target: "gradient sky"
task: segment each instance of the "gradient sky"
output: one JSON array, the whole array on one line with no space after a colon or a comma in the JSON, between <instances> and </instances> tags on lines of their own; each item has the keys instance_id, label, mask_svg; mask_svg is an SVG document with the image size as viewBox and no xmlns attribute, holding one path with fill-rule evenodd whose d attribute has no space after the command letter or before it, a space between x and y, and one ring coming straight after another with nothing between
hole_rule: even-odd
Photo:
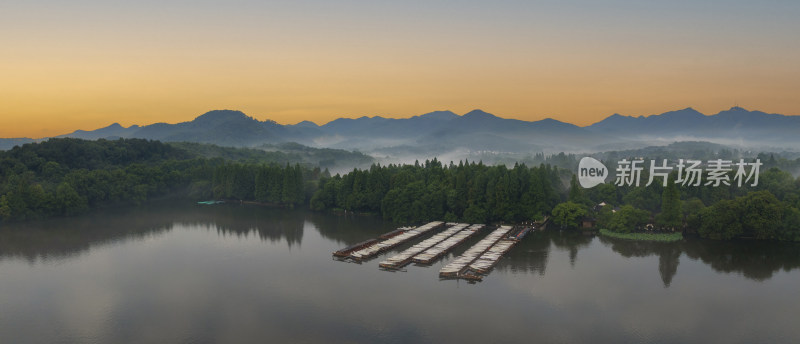
<instances>
[{"instance_id":1,"label":"gradient sky","mask_svg":"<svg viewBox=\"0 0 800 344\"><path fill-rule=\"evenodd\" d=\"M506 118L536 120L549 117L583 126L613 114L648 115L691 106L708 115L738 105L767 112L800 115L800 1L793 1L562 1L151 1L31 1L0 2L0 137L42 137L101 127L117 121L124 125L187 121L211 109L238 109L258 119L270 119L286 124L307 119L322 124L338 117L382 116L405 117L446 109L462 114L476 107Z\"/></svg>"}]
</instances>

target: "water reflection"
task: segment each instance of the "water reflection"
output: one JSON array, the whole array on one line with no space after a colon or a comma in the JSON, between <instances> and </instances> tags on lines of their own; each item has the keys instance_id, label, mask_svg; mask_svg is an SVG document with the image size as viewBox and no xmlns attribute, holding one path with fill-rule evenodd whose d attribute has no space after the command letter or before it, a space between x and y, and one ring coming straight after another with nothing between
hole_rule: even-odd
<instances>
[{"instance_id":1,"label":"water reflection","mask_svg":"<svg viewBox=\"0 0 800 344\"><path fill-rule=\"evenodd\" d=\"M302 245L305 224L310 223L318 232L321 237L334 242L336 247L343 247L394 229L396 225L385 222L376 217L341 216L298 210L231 205L208 206L162 203L137 208L107 209L83 216L7 225L0 229L0 259L21 259L29 262L68 259L86 252L95 246L112 244L128 240L142 240L169 232L176 225L205 227L216 230L220 236L246 237L254 235L263 241L274 243L284 241L289 248ZM678 272L682 254L695 261L700 261L719 272L738 273L747 278L758 281L768 280L779 270L790 271L800 268L800 244L792 243L749 241L720 242L690 238L678 243L640 242L589 236L577 232L549 230L532 233L501 260L494 270L503 272L544 275L553 250L568 252L570 266L574 268L579 259L580 251L589 248L596 241L624 258L658 257L657 269L664 287L669 287ZM455 257L472 243L468 242L452 252L448 257Z\"/></svg>"},{"instance_id":2,"label":"water reflection","mask_svg":"<svg viewBox=\"0 0 800 344\"><path fill-rule=\"evenodd\" d=\"M0 228L0 259L22 259L32 263L39 261L58 260L73 257L89 250L92 246L110 244L124 240L140 240L170 230L175 220L172 212L161 212L146 208L125 209L112 209L84 216L13 224Z\"/></svg>"},{"instance_id":3,"label":"water reflection","mask_svg":"<svg viewBox=\"0 0 800 344\"><path fill-rule=\"evenodd\" d=\"M267 208L254 206L221 205L208 207L202 211L204 217L192 219L204 224L213 224L222 236L232 235L239 237L246 237L251 234L255 234L262 240L269 241L273 243L285 240L289 248L301 245L303 237L304 214L295 210L291 210L276 208Z\"/></svg>"},{"instance_id":4,"label":"water reflection","mask_svg":"<svg viewBox=\"0 0 800 344\"><path fill-rule=\"evenodd\" d=\"M334 241L340 246L345 247L396 229L397 225L382 220L378 217L372 216L344 215L334 215L317 212L310 212L305 214L306 218L312 222L319 232L322 237Z\"/></svg>"},{"instance_id":5,"label":"water reflection","mask_svg":"<svg viewBox=\"0 0 800 344\"><path fill-rule=\"evenodd\" d=\"M551 242L550 236L545 232L532 232L524 240L520 242L511 250L507 254L505 259L501 259L496 266L494 270L518 274L537 274L541 276L545 275L550 250Z\"/></svg>"},{"instance_id":6,"label":"water reflection","mask_svg":"<svg viewBox=\"0 0 800 344\"><path fill-rule=\"evenodd\" d=\"M533 233L515 247L500 261L495 270L513 273L527 273L544 275L553 249L568 252L570 266L574 267L578 260L579 252L590 247L595 240L624 258L641 258L653 256L658 257L658 265L652 268L657 268L664 287L669 287L678 272L682 254L693 260L699 260L718 272L731 273L738 273L749 279L759 281L767 280L780 270L788 271L800 269L800 243L745 241L737 241L723 242L691 238L675 243L632 241L585 235L578 232L549 230Z\"/></svg>"},{"instance_id":7,"label":"water reflection","mask_svg":"<svg viewBox=\"0 0 800 344\"><path fill-rule=\"evenodd\" d=\"M593 237L579 232L571 231L553 231L555 230L549 232L553 246L561 249L565 249L569 251L570 265L574 267L577 260L578 251L582 248L587 248L592 241Z\"/></svg>"},{"instance_id":8,"label":"water reflection","mask_svg":"<svg viewBox=\"0 0 800 344\"><path fill-rule=\"evenodd\" d=\"M723 242L689 238L683 241L675 243L643 242L620 240L601 237L600 242L611 247L613 251L625 257L644 257L654 255L659 256L659 271L665 286L669 286L677 271L681 254L685 253L690 259L699 260L712 267L715 271L729 273L738 273L749 279L763 281L772 277L774 273L780 270L789 271L800 267L800 243L746 241L729 241Z\"/></svg>"},{"instance_id":9,"label":"water reflection","mask_svg":"<svg viewBox=\"0 0 800 344\"><path fill-rule=\"evenodd\" d=\"M159 343L164 342L491 342L497 341L532 342L796 342L800 335L794 323L800 304L795 297L800 261L797 244L689 240L673 244L631 242L599 238L568 231L534 232L512 249L485 281L476 285L437 279L438 267L470 247L468 242L431 267L410 266L405 272L387 273L378 269L376 261L357 266L329 259L333 250L386 232L396 226L370 217L334 216L306 211L240 206L203 207L167 204L133 209L111 209L84 217L15 225L0 230L0 343L35 342ZM26 263L46 259L41 265Z\"/></svg>"},{"instance_id":10,"label":"water reflection","mask_svg":"<svg viewBox=\"0 0 800 344\"><path fill-rule=\"evenodd\" d=\"M298 246L302 243L305 212L284 209L234 205L198 206L183 204L158 203L134 208L111 208L77 217L59 218L21 223L14 223L0 227L0 259L22 259L30 262L68 259L86 252L95 246L112 244L130 240L141 240L168 232L176 225L205 227L214 229L222 236L246 237L253 234L262 240L272 242L286 241L289 247Z\"/></svg>"},{"instance_id":11,"label":"water reflection","mask_svg":"<svg viewBox=\"0 0 800 344\"><path fill-rule=\"evenodd\" d=\"M752 280L763 281L769 279L779 270L790 271L800 268L800 244L796 243L768 242L750 241L716 242L712 244L702 240L689 240L678 245L689 258L696 260L698 259L709 265L716 271L728 273L739 273Z\"/></svg>"},{"instance_id":12,"label":"water reflection","mask_svg":"<svg viewBox=\"0 0 800 344\"><path fill-rule=\"evenodd\" d=\"M682 251L679 243L650 242L644 241L635 241L614 239L603 237L598 237L601 243L610 247L615 252L626 258L636 257L659 256L658 268L664 287L669 287L677 271ZM706 244L714 244L710 242Z\"/></svg>"}]
</instances>

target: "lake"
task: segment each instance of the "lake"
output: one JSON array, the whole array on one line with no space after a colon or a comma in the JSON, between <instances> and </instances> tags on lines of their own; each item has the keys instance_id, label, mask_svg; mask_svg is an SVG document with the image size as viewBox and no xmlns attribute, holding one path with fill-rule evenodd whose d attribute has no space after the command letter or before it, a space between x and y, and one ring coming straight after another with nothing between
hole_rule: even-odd
<instances>
[{"instance_id":1,"label":"lake","mask_svg":"<svg viewBox=\"0 0 800 344\"><path fill-rule=\"evenodd\" d=\"M160 203L131 209L107 209L78 217L5 225L0 230L0 343L106 343L433 342L695 343L716 342L736 343L800 341L800 244L746 241L724 242L690 239L677 243L649 243L614 240L555 230L534 232L511 250L483 282L471 284L461 280L439 280L437 270L486 234L486 230L429 267L411 265L398 272L381 271L377 262L419 240L361 264L332 260L331 252L394 229L396 225L371 217L348 217L304 211L233 205L196 206Z\"/></svg>"}]
</instances>

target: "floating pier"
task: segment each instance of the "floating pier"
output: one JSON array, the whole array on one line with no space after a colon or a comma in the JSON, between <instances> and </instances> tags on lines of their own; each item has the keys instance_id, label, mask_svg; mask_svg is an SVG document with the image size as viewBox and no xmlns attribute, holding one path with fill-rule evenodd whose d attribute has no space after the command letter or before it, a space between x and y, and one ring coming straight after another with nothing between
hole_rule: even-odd
<instances>
[{"instance_id":1,"label":"floating pier","mask_svg":"<svg viewBox=\"0 0 800 344\"><path fill-rule=\"evenodd\" d=\"M382 239L389 239L395 236L399 235L408 230L413 229L413 227L402 227L400 228L399 228L381 235L377 238Z\"/></svg>"},{"instance_id":2,"label":"floating pier","mask_svg":"<svg viewBox=\"0 0 800 344\"><path fill-rule=\"evenodd\" d=\"M451 224L453 225L444 231L433 236L407 249L402 252L379 263L379 267L386 269L398 269L410 263L413 257L422 252L442 242L458 233L468 227L468 224Z\"/></svg>"},{"instance_id":3,"label":"floating pier","mask_svg":"<svg viewBox=\"0 0 800 344\"><path fill-rule=\"evenodd\" d=\"M480 281L498 263L500 258L535 228L529 227L515 227L503 238L499 240L494 244L485 252L472 262L468 266L459 277L467 279Z\"/></svg>"},{"instance_id":4,"label":"floating pier","mask_svg":"<svg viewBox=\"0 0 800 344\"><path fill-rule=\"evenodd\" d=\"M363 241L349 246L340 250L333 252L333 256L342 258L347 257L354 251L363 249L367 247L371 246L380 242L378 239L368 239L370 240Z\"/></svg>"},{"instance_id":5,"label":"floating pier","mask_svg":"<svg viewBox=\"0 0 800 344\"><path fill-rule=\"evenodd\" d=\"M468 266L468 269L479 274L486 274L494 267L502 256L516 244L516 241L508 239L501 239Z\"/></svg>"},{"instance_id":6,"label":"floating pier","mask_svg":"<svg viewBox=\"0 0 800 344\"><path fill-rule=\"evenodd\" d=\"M333 253L335 257L342 259L349 259L359 262L370 258L432 231L447 226L444 230L379 263L380 268L393 270L400 269L413 262L418 264L429 265L463 242L476 235L485 225L481 224L447 223L435 221L418 227L402 227L384 234L375 239L367 240L344 248ZM454 278L472 280L481 280L517 242L521 241L524 237L547 222L524 226L501 226L490 233L455 259L440 269L439 274L440 278Z\"/></svg>"},{"instance_id":7,"label":"floating pier","mask_svg":"<svg viewBox=\"0 0 800 344\"><path fill-rule=\"evenodd\" d=\"M384 235L392 234L389 238L364 248L350 252L350 253L347 257L354 260L359 261L373 257L379 253L390 249L405 242L444 225L444 222L439 221L435 221L415 228L404 229L401 233L390 232Z\"/></svg>"},{"instance_id":8,"label":"floating pier","mask_svg":"<svg viewBox=\"0 0 800 344\"><path fill-rule=\"evenodd\" d=\"M455 247L473 236L486 226L482 224L474 224L458 232L452 236L416 255L412 258L412 262L419 264L430 264Z\"/></svg>"},{"instance_id":9,"label":"floating pier","mask_svg":"<svg viewBox=\"0 0 800 344\"><path fill-rule=\"evenodd\" d=\"M355 251L364 249L368 247L376 244L380 242L379 238L380 239L388 239L401 234L404 232L414 228L415 227L402 227L383 234L378 237L378 239L371 239L360 242L349 246L334 252L333 251L333 256L340 258L347 258L351 253Z\"/></svg>"},{"instance_id":10,"label":"floating pier","mask_svg":"<svg viewBox=\"0 0 800 344\"><path fill-rule=\"evenodd\" d=\"M496 243L508 234L512 230L512 226L501 226L492 232L483 239L474 245L453 261L443 267L440 271L440 277L449 278L462 278L467 269L468 266L486 252Z\"/></svg>"}]
</instances>

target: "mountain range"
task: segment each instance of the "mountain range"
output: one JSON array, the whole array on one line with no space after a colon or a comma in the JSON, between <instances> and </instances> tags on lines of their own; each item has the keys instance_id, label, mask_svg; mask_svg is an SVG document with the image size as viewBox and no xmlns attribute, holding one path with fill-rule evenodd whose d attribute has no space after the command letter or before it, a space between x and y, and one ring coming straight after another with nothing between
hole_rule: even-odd
<instances>
[{"instance_id":1,"label":"mountain range","mask_svg":"<svg viewBox=\"0 0 800 344\"><path fill-rule=\"evenodd\" d=\"M216 110L208 112L190 121L173 124L163 123L125 127L115 123L103 128L88 131L82 130L59 136L88 139L111 138L141 138L165 141L183 141L249 147L286 142L296 142L308 146L357 150L380 156L390 156L406 154L433 155L456 151L523 152L591 152L634 148L685 141L704 141L749 148L777 148L800 151L800 116L771 114L734 107L713 115L706 115L690 108L655 115L634 117L614 114L597 123L583 127L549 118L537 121L530 121L502 118L480 110L474 110L462 115L447 111L437 111L409 118L398 119L381 117L340 118L323 125L305 121L292 125L282 125L270 120L260 121L235 110ZM0 139L0 148L4 149L35 140L23 139Z\"/></svg>"}]
</instances>

